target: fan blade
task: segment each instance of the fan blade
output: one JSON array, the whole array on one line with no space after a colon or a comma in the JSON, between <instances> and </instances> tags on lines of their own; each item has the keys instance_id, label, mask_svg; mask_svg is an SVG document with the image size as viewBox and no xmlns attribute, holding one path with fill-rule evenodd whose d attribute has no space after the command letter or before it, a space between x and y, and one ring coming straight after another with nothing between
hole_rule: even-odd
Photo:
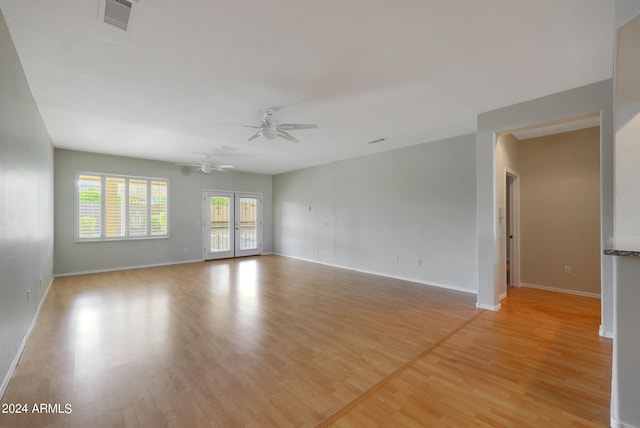
<instances>
[{"instance_id":1,"label":"fan blade","mask_svg":"<svg viewBox=\"0 0 640 428\"><path fill-rule=\"evenodd\" d=\"M261 130L257 132L246 141L251 141L261 136L262 136L262 130Z\"/></svg>"},{"instance_id":2,"label":"fan blade","mask_svg":"<svg viewBox=\"0 0 640 428\"><path fill-rule=\"evenodd\" d=\"M299 143L300 141L295 138L291 135L285 131L281 130L279 130L278 133L279 136L290 141L295 143Z\"/></svg>"},{"instance_id":3,"label":"fan blade","mask_svg":"<svg viewBox=\"0 0 640 428\"><path fill-rule=\"evenodd\" d=\"M174 165L178 166L195 167L199 168L203 165L201 164L193 164L181 163L177 163Z\"/></svg>"},{"instance_id":4,"label":"fan blade","mask_svg":"<svg viewBox=\"0 0 640 428\"><path fill-rule=\"evenodd\" d=\"M228 170L222 167L218 166L213 166L212 165L211 170L223 172L229 172Z\"/></svg>"},{"instance_id":5,"label":"fan blade","mask_svg":"<svg viewBox=\"0 0 640 428\"><path fill-rule=\"evenodd\" d=\"M319 127L315 124L279 124L278 127L279 130L287 131L291 130L306 129L314 129Z\"/></svg>"},{"instance_id":6,"label":"fan blade","mask_svg":"<svg viewBox=\"0 0 640 428\"><path fill-rule=\"evenodd\" d=\"M256 126L240 124L237 124L237 126L247 127L248 128L260 129L263 127L261 126Z\"/></svg>"},{"instance_id":7,"label":"fan blade","mask_svg":"<svg viewBox=\"0 0 640 428\"><path fill-rule=\"evenodd\" d=\"M249 125L240 123L222 122L215 122L216 125L235 126L245 127L254 128L260 128L260 126Z\"/></svg>"}]
</instances>

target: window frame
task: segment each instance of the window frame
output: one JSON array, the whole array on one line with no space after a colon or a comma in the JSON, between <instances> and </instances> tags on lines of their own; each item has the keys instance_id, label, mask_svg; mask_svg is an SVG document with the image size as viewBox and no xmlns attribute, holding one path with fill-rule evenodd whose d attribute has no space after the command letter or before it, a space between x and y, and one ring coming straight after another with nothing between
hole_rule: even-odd
<instances>
[{"instance_id":1,"label":"window frame","mask_svg":"<svg viewBox=\"0 0 640 428\"><path fill-rule=\"evenodd\" d=\"M165 178L103 173L76 170L74 176L74 242L134 241L156 239L170 239L170 180ZM96 237L80 237L80 176L99 177L100 179L100 236ZM108 237L106 227L107 209L106 211L107 201L106 194L107 190L106 179L124 179L124 199L125 203L124 212L124 223L125 231L123 236L118 236ZM133 235L130 233L129 184L130 180L145 181L147 190L146 197L146 235ZM164 183L166 186L166 234L158 234L153 232L153 222L151 218L154 206L153 199L153 185L156 183Z\"/></svg>"}]
</instances>

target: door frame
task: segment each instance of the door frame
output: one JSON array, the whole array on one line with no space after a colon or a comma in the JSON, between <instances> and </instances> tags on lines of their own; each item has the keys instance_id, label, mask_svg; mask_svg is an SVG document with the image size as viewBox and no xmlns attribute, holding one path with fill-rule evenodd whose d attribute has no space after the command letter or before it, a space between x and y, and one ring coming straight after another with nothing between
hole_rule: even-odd
<instances>
[{"instance_id":1,"label":"door frame","mask_svg":"<svg viewBox=\"0 0 640 428\"><path fill-rule=\"evenodd\" d=\"M506 229L512 232L513 238L506 246L509 252L510 272L508 285L519 287L521 285L520 278L520 267L521 263L520 252L520 174L513 170L505 168L504 182L505 184L505 195L509 191L509 204L506 208L509 212L509 222ZM501 257L505 257L505 267L506 265L507 253ZM507 186L507 180L511 180L511 185ZM510 236L506 236L506 240L510 240Z\"/></svg>"},{"instance_id":2,"label":"door frame","mask_svg":"<svg viewBox=\"0 0 640 428\"><path fill-rule=\"evenodd\" d=\"M203 260L210 260L258 255L262 255L262 193L254 192L242 192L226 190L208 189L203 189L202 194L202 236ZM228 251L221 252L212 258L211 254L208 250L211 237L210 216L207 204L208 198L212 196L230 197L230 230L229 237L230 243ZM254 197L258 198L256 229L256 249L248 250L240 250L237 244L240 234L239 225L236 213L238 209L240 197Z\"/></svg>"}]
</instances>

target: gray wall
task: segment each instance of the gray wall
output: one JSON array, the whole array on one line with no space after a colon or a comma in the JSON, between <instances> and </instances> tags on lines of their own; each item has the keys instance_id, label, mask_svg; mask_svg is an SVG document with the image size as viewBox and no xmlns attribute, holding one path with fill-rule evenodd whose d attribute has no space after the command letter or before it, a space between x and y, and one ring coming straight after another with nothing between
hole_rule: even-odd
<instances>
[{"instance_id":1,"label":"gray wall","mask_svg":"<svg viewBox=\"0 0 640 428\"><path fill-rule=\"evenodd\" d=\"M615 19L616 29L620 28L623 25L627 22L632 19L640 13L640 0L615 0Z\"/></svg>"},{"instance_id":2,"label":"gray wall","mask_svg":"<svg viewBox=\"0 0 640 428\"><path fill-rule=\"evenodd\" d=\"M214 172L208 175L169 163L55 149L55 257L54 272L58 275L201 260L203 251L202 224L202 189L209 189L262 193L263 233L263 253L272 252L272 211L271 207L272 191L272 176L237 172ZM170 238L164 239L74 243L74 183L76 170L92 172L166 178L170 180Z\"/></svg>"},{"instance_id":3,"label":"gray wall","mask_svg":"<svg viewBox=\"0 0 640 428\"><path fill-rule=\"evenodd\" d=\"M29 87L3 17L0 12L0 381L0 397L8 382L8 374L44 295L52 278L53 250L53 148ZM28 290L32 290L28 302Z\"/></svg>"},{"instance_id":4,"label":"gray wall","mask_svg":"<svg viewBox=\"0 0 640 428\"><path fill-rule=\"evenodd\" d=\"M475 135L457 137L274 176L274 251L281 254L343 267L473 292L476 290L475 153Z\"/></svg>"},{"instance_id":5,"label":"gray wall","mask_svg":"<svg viewBox=\"0 0 640 428\"><path fill-rule=\"evenodd\" d=\"M601 198L600 255L605 248L607 239L613 235L613 91L612 79L600 82L485 113L478 115L478 125L476 151L477 173L477 201L478 307L490 309L499 309L499 283L495 276L503 273L498 272L498 229L495 173L496 133L566 118L570 118L592 113L600 113L601 120L600 137L600 169L601 173L600 192ZM613 337L613 262L610 257L601 255L601 291L602 307L601 334Z\"/></svg>"}]
</instances>

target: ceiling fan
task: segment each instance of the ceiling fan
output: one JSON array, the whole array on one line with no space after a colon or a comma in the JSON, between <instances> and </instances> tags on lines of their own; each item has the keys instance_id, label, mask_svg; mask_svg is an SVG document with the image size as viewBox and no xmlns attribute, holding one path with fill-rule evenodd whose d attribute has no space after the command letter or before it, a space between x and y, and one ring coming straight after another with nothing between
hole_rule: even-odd
<instances>
[{"instance_id":1,"label":"ceiling fan","mask_svg":"<svg viewBox=\"0 0 640 428\"><path fill-rule=\"evenodd\" d=\"M234 167L233 165L217 164L213 163L213 160L211 156L207 156L205 160L198 163L178 163L174 165L180 166L195 167L197 171L207 174L211 173L213 171L217 171L228 172L228 170Z\"/></svg>"},{"instance_id":2,"label":"ceiling fan","mask_svg":"<svg viewBox=\"0 0 640 428\"><path fill-rule=\"evenodd\" d=\"M295 143L299 143L300 141L291 135L288 131L304 129L311 129L319 127L315 124L278 124L271 119L273 114L278 108L268 108L265 112L260 126L244 125L240 126L257 129L259 130L246 141L251 141L261 136L269 139L273 139L280 137Z\"/></svg>"}]
</instances>

